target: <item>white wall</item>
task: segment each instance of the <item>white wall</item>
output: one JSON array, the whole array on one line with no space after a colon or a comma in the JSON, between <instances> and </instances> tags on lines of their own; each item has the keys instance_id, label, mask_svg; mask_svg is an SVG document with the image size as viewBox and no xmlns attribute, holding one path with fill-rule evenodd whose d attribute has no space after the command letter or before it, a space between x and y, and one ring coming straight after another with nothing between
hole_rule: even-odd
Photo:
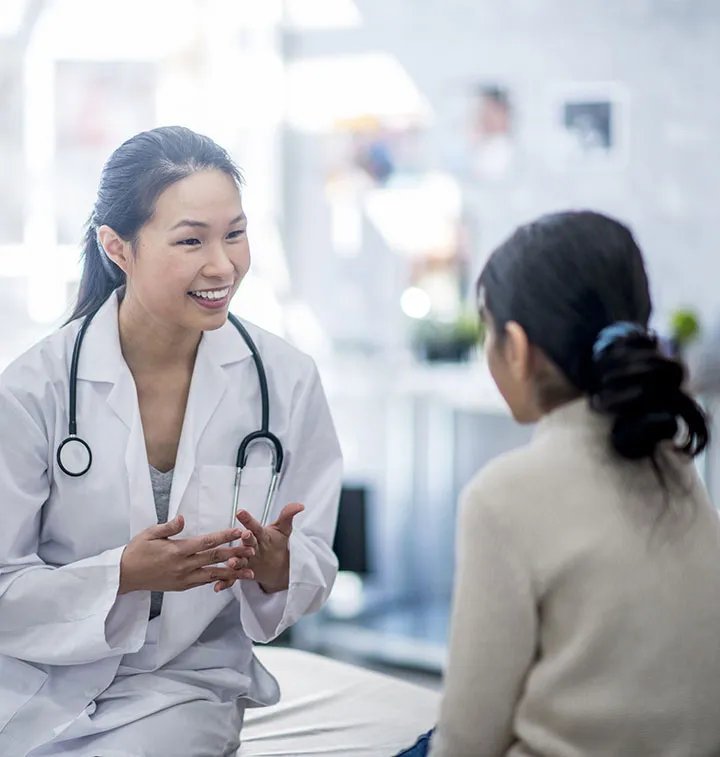
<instances>
[{"instance_id":1,"label":"white wall","mask_svg":"<svg viewBox=\"0 0 720 757\"><path fill-rule=\"evenodd\" d=\"M612 213L631 223L647 255L660 326L671 308L684 305L696 306L706 320L720 317L720 216L717 199L720 194L720 100L717 96L717 77L720 70L720 4L711 0L446 0L356 0L364 25L358 29L305 32L290 35L286 44L290 62L323 56L346 56L377 49L393 54L431 104L438 120L428 135L428 167L444 167L449 150L462 139L458 102L477 81L508 85L516 108L519 157L515 176L498 185L465 184L467 208L478 234L475 243L476 268L492 246L523 221L550 210L584 206ZM337 339L383 344L398 338L397 299L403 285L403 267L371 231L363 254L354 260L341 260L331 251L328 207L323 196L324 145L322 136L289 132L286 151L287 246L297 283ZM628 165L613 170L562 170L555 166L548 140L556 88L575 83L588 84L614 82L628 95Z\"/></svg>"}]
</instances>

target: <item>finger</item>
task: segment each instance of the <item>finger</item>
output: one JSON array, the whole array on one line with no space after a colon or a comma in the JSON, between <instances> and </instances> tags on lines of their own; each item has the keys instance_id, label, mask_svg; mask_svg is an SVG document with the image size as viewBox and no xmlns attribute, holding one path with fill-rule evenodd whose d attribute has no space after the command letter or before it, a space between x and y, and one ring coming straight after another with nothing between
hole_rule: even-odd
<instances>
[{"instance_id":1,"label":"finger","mask_svg":"<svg viewBox=\"0 0 720 757\"><path fill-rule=\"evenodd\" d=\"M228 581L233 582L242 576L242 571L237 571L225 566L214 566L210 567L200 568L191 573L186 580L186 588L191 588L217 582L223 582Z\"/></svg>"},{"instance_id":2,"label":"finger","mask_svg":"<svg viewBox=\"0 0 720 757\"><path fill-rule=\"evenodd\" d=\"M214 589L217 592L230 588L237 580L254 580L254 572L249 569L245 569L238 574L232 581L229 580L219 581L215 584Z\"/></svg>"},{"instance_id":3,"label":"finger","mask_svg":"<svg viewBox=\"0 0 720 757\"><path fill-rule=\"evenodd\" d=\"M254 534L250 531L245 531L241 538L243 545L247 548L258 549L258 540Z\"/></svg>"},{"instance_id":4,"label":"finger","mask_svg":"<svg viewBox=\"0 0 720 757\"><path fill-rule=\"evenodd\" d=\"M237 529L228 529L228 530L216 532L180 541L178 543L183 553L187 555L192 555L214 549L223 545L240 539L243 530Z\"/></svg>"},{"instance_id":5,"label":"finger","mask_svg":"<svg viewBox=\"0 0 720 757\"><path fill-rule=\"evenodd\" d=\"M304 505L297 503L290 503L284 507L275 523L272 525L288 538L291 534L293 529L293 519L305 509Z\"/></svg>"},{"instance_id":6,"label":"finger","mask_svg":"<svg viewBox=\"0 0 720 757\"><path fill-rule=\"evenodd\" d=\"M239 522L259 540L263 537L264 528L261 523L248 512L244 510L240 510L236 515Z\"/></svg>"},{"instance_id":7,"label":"finger","mask_svg":"<svg viewBox=\"0 0 720 757\"><path fill-rule=\"evenodd\" d=\"M236 571L246 568L250 561L246 558L232 558L228 563L228 567Z\"/></svg>"},{"instance_id":8,"label":"finger","mask_svg":"<svg viewBox=\"0 0 720 757\"><path fill-rule=\"evenodd\" d=\"M146 531L149 539L166 539L181 533L185 525L184 519L182 515L177 515L175 518L168 522L149 527Z\"/></svg>"},{"instance_id":9,"label":"finger","mask_svg":"<svg viewBox=\"0 0 720 757\"><path fill-rule=\"evenodd\" d=\"M234 558L249 558L255 556L255 548L243 545L235 547L218 547L198 553L192 556L190 564L194 567L203 567L227 562Z\"/></svg>"}]
</instances>

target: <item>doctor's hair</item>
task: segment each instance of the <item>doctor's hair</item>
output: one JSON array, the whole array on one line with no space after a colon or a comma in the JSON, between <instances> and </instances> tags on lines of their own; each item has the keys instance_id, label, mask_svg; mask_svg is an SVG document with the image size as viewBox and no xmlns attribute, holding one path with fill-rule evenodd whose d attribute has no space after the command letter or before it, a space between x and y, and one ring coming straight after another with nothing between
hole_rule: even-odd
<instances>
[{"instance_id":1,"label":"doctor's hair","mask_svg":"<svg viewBox=\"0 0 720 757\"><path fill-rule=\"evenodd\" d=\"M680 362L663 354L656 337L647 329L653 307L643 257L631 231L618 221L588 210L550 214L517 229L491 256L478 280L478 295L492 319L498 344L501 349L508 322L520 324L530 343L542 353L533 381L537 399L543 412L586 395L593 409L611 420L610 442L617 455L629 460L650 459L661 479L658 452L668 444L687 457L695 456L708 445L708 426L703 411L683 389L684 369Z\"/></svg>"},{"instance_id":2,"label":"doctor's hair","mask_svg":"<svg viewBox=\"0 0 720 757\"><path fill-rule=\"evenodd\" d=\"M98 238L98 230L103 224L113 229L118 236L136 246L140 230L152 217L158 197L170 186L197 171L218 170L232 178L239 186L243 185L241 172L227 152L208 137L200 135L184 127L173 126L157 128L135 135L115 150L103 168L95 204L86 226L83 248L83 271L76 304L68 322L94 314L116 289L125 284L125 273L102 251Z\"/></svg>"}]
</instances>

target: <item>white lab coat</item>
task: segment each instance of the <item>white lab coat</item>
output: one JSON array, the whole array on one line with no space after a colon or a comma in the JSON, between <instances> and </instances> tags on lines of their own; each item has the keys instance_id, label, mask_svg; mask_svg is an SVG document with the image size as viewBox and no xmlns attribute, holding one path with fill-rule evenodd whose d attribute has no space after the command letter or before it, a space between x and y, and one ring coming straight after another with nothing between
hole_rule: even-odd
<instances>
[{"instance_id":1,"label":"white lab coat","mask_svg":"<svg viewBox=\"0 0 720 757\"><path fill-rule=\"evenodd\" d=\"M331 548L341 481L341 453L314 362L277 337L248 325L265 364L269 381L270 429L284 442L285 466L269 521L289 502L301 501L307 509L297 517L290 541L290 583L288 591L266 596L254 581L237 582L233 589L215 594L212 585L165 595L161 616L149 621L150 593L143 591L117 596L120 560L125 544L139 532L157 522L135 385L119 348L117 296L112 296L97 314L84 339L78 373L78 433L92 448L93 465L84 478L67 477L54 460L58 443L67 436L69 365L78 323L67 325L16 360L0 378L0 753L5 757L32 755L189 755L222 753L222 737L231 753L245 705L275 703L280 696L276 682L253 657L252 642L268 642L307 613L318 610L328 597L338 566ZM260 427L260 388L249 349L231 323L223 327L203 335L197 355L171 488L168 519L181 512L187 524L182 536L198 535L230 527L235 455L241 438ZM260 517L270 476L269 457L262 444L254 447L242 483L240 506ZM193 743L223 728L217 743Z\"/></svg>"}]
</instances>

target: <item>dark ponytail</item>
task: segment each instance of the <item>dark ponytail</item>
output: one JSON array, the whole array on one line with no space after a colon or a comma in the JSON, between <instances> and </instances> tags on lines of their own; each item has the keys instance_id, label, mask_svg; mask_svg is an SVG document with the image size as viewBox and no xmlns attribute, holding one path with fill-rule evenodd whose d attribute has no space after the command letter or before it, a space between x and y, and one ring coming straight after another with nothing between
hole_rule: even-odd
<instances>
[{"instance_id":1,"label":"dark ponytail","mask_svg":"<svg viewBox=\"0 0 720 757\"><path fill-rule=\"evenodd\" d=\"M87 224L84 238L83 269L77 301L69 322L96 312L114 291L125 283L125 275L107 256L100 247L97 237L98 229L104 225L112 228L119 237L135 245L141 229L152 217L157 199L165 189L196 171L207 170L219 170L231 177L239 186L243 183L241 173L227 152L210 139L183 127L162 127L135 135L115 150L103 168L96 202Z\"/></svg>"},{"instance_id":2,"label":"dark ponytail","mask_svg":"<svg viewBox=\"0 0 720 757\"><path fill-rule=\"evenodd\" d=\"M647 331L652 306L642 254L630 230L618 221L594 212L567 212L547 216L520 228L492 254L478 281L478 289L492 318L498 340L502 340L507 322L514 321L524 328L529 340L549 359L551 368L536 384L541 405L547 410L563 402L586 395L594 409L612 419L610 442L619 456L632 460L650 459L659 472L657 453L662 442L673 443L677 451L694 457L708 445L708 426L702 410L683 389L684 371L682 364L661 354L656 337Z\"/></svg>"},{"instance_id":3,"label":"dark ponytail","mask_svg":"<svg viewBox=\"0 0 720 757\"><path fill-rule=\"evenodd\" d=\"M663 442L672 443L678 451L692 458L705 449L709 436L707 423L700 406L682 389L685 373L681 363L662 354L656 336L639 329L634 332L616 338L594 358L594 384L590 392L592 408L612 418L611 442L618 454L627 459L651 458L655 462L657 449Z\"/></svg>"}]
</instances>

